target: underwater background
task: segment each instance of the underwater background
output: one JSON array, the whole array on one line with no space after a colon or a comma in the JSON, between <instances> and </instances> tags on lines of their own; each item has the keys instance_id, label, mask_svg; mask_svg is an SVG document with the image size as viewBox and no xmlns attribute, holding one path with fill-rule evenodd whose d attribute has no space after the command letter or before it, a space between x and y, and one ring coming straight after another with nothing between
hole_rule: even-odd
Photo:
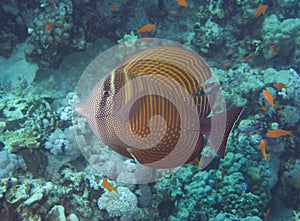
<instances>
[{"instance_id":1,"label":"underwater background","mask_svg":"<svg viewBox=\"0 0 300 221\"><path fill-rule=\"evenodd\" d=\"M0 221L31 220L67 221L76 220L122 220L221 221L225 220L246 221L277 221L300 220L300 80L299 76L300 54L300 2L296 0L157 0L110 0L30 0L26 1L0 0L0 7L0 167ZM77 142L88 147L95 143L84 140L75 141L74 132L78 127L87 134L91 133L85 120L76 125L72 124L74 97L77 83L84 70L94 58L106 50L118 44L125 44L129 47L142 37L147 41L151 38L168 39L179 43L193 50L204 58L221 84L228 108L243 106L244 110L230 134L224 159L217 157L205 170L200 170L197 162L185 164L170 175L156 182L145 184L130 184L122 183L95 172L80 151ZM107 156L101 156L104 169L118 166ZM133 170L135 162L128 162L128 175ZM99 160L94 152L95 161Z\"/></svg>"}]
</instances>

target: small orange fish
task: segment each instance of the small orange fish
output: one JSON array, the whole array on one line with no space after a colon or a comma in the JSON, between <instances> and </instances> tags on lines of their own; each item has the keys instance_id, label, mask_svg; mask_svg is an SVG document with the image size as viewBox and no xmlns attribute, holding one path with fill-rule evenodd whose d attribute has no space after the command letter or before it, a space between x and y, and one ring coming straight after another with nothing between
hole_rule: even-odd
<instances>
[{"instance_id":1,"label":"small orange fish","mask_svg":"<svg viewBox=\"0 0 300 221\"><path fill-rule=\"evenodd\" d=\"M287 88L287 86L285 84L281 83L274 83L273 85L276 89L281 90L283 88Z\"/></svg>"},{"instance_id":2,"label":"small orange fish","mask_svg":"<svg viewBox=\"0 0 300 221\"><path fill-rule=\"evenodd\" d=\"M267 221L268 219L268 217L270 213L271 209L269 208L268 208L265 215L264 221Z\"/></svg>"},{"instance_id":3,"label":"small orange fish","mask_svg":"<svg viewBox=\"0 0 300 221\"><path fill-rule=\"evenodd\" d=\"M263 155L266 160L268 160L269 156L266 151L267 151L266 141L265 140L261 140L260 143L260 148Z\"/></svg>"},{"instance_id":4,"label":"small orange fish","mask_svg":"<svg viewBox=\"0 0 300 221\"><path fill-rule=\"evenodd\" d=\"M187 4L186 0L176 0L178 4L186 8L188 7L188 2Z\"/></svg>"},{"instance_id":5,"label":"small orange fish","mask_svg":"<svg viewBox=\"0 0 300 221\"><path fill-rule=\"evenodd\" d=\"M256 57L256 55L257 54L254 53L250 54L246 56L243 58L241 59L246 61L252 59Z\"/></svg>"},{"instance_id":6,"label":"small orange fish","mask_svg":"<svg viewBox=\"0 0 300 221\"><path fill-rule=\"evenodd\" d=\"M279 129L276 129L268 131L265 135L268 137L273 138L277 138L283 136L287 136L287 135L291 136L292 134L292 132L290 131Z\"/></svg>"},{"instance_id":7,"label":"small orange fish","mask_svg":"<svg viewBox=\"0 0 300 221\"><path fill-rule=\"evenodd\" d=\"M112 186L108 181L106 177L104 177L103 180L102 186L104 187L109 191L113 191L117 192L117 190L118 186Z\"/></svg>"},{"instance_id":8,"label":"small orange fish","mask_svg":"<svg viewBox=\"0 0 300 221\"><path fill-rule=\"evenodd\" d=\"M274 45L270 45L269 48L269 50L273 52L274 53L278 52L277 51L277 47Z\"/></svg>"},{"instance_id":9,"label":"small orange fish","mask_svg":"<svg viewBox=\"0 0 300 221\"><path fill-rule=\"evenodd\" d=\"M264 89L262 91L265 99L273 108L275 106L274 101L273 95L268 91Z\"/></svg>"},{"instance_id":10,"label":"small orange fish","mask_svg":"<svg viewBox=\"0 0 300 221\"><path fill-rule=\"evenodd\" d=\"M54 25L54 22L50 22L46 25L45 30L46 31L47 31L51 29Z\"/></svg>"},{"instance_id":11,"label":"small orange fish","mask_svg":"<svg viewBox=\"0 0 300 221\"><path fill-rule=\"evenodd\" d=\"M117 10L117 5L113 5L111 8L111 10L112 12L116 12Z\"/></svg>"},{"instance_id":12,"label":"small orange fish","mask_svg":"<svg viewBox=\"0 0 300 221\"><path fill-rule=\"evenodd\" d=\"M149 32L156 28L156 25L154 24L148 24L141 27L142 28L137 29L137 33L144 32Z\"/></svg>"},{"instance_id":13,"label":"small orange fish","mask_svg":"<svg viewBox=\"0 0 300 221\"><path fill-rule=\"evenodd\" d=\"M256 16L260 16L258 15L264 14L268 7L268 5L261 5L255 10L257 11L253 14Z\"/></svg>"}]
</instances>

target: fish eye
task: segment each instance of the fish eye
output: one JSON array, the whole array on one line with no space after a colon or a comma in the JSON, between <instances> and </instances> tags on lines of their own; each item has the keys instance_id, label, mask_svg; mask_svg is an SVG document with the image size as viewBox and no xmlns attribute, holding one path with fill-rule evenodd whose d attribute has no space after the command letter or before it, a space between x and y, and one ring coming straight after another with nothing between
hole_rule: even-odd
<instances>
[{"instance_id":1,"label":"fish eye","mask_svg":"<svg viewBox=\"0 0 300 221\"><path fill-rule=\"evenodd\" d=\"M104 90L103 92L103 96L107 97L107 96L111 95L110 94L109 90Z\"/></svg>"}]
</instances>

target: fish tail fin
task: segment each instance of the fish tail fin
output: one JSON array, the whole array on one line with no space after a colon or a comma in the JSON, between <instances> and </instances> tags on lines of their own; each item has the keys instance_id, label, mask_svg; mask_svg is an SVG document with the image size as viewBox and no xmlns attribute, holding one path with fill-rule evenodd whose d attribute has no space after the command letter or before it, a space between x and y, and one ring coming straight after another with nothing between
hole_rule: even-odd
<instances>
[{"instance_id":1,"label":"fish tail fin","mask_svg":"<svg viewBox=\"0 0 300 221\"><path fill-rule=\"evenodd\" d=\"M208 140L208 142L210 145L217 153L221 158L224 158L225 154L226 146L228 137L233 127L236 120L237 120L243 109L242 107L237 107L221 113L213 115L212 117L201 119L200 124L200 131L205 135ZM225 123L224 119L226 119Z\"/></svg>"},{"instance_id":2,"label":"fish tail fin","mask_svg":"<svg viewBox=\"0 0 300 221\"><path fill-rule=\"evenodd\" d=\"M119 186L118 184L117 186L113 187L113 192L114 190L117 194L118 192L118 190L117 190Z\"/></svg>"}]
</instances>

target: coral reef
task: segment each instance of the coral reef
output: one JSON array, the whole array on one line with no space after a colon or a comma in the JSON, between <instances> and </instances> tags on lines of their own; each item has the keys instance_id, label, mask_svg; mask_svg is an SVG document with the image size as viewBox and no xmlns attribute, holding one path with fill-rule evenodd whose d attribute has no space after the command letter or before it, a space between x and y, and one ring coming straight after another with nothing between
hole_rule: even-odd
<instances>
[{"instance_id":1,"label":"coral reef","mask_svg":"<svg viewBox=\"0 0 300 221\"><path fill-rule=\"evenodd\" d=\"M15 171L19 169L26 170L27 168L27 167L22 157L14 154L10 154L6 151L5 150L0 152L0 178L2 178L11 177Z\"/></svg>"},{"instance_id":2,"label":"coral reef","mask_svg":"<svg viewBox=\"0 0 300 221\"><path fill-rule=\"evenodd\" d=\"M80 151L75 140L73 128L71 125L68 129L67 127L63 132L62 130L58 128L50 135L45 143L45 148L55 155L65 155L66 157L70 157L71 160L75 160L80 154Z\"/></svg>"},{"instance_id":3,"label":"coral reef","mask_svg":"<svg viewBox=\"0 0 300 221\"><path fill-rule=\"evenodd\" d=\"M4 104L1 109L1 112L6 119L4 128L2 128L3 133L1 133L0 138L5 145L5 149L11 152L15 152L23 148L28 148L31 152L35 149L39 148L45 140L42 135L50 134L54 129L55 127L59 126L57 113L53 112L49 100L51 103L51 98L46 95L34 95L29 94L22 96L15 99L11 99L12 94L7 97L3 98L2 103ZM18 125L20 126L16 129L13 129Z\"/></svg>"},{"instance_id":4,"label":"coral reef","mask_svg":"<svg viewBox=\"0 0 300 221\"><path fill-rule=\"evenodd\" d=\"M141 220L143 216L142 210L140 210L137 206L138 201L136 195L129 190L129 188L125 187L119 187L115 193L114 191L110 192L106 191L98 200L98 208L101 210L105 209L109 214L110 217L120 217L120 220L128 221L135 220Z\"/></svg>"},{"instance_id":5,"label":"coral reef","mask_svg":"<svg viewBox=\"0 0 300 221\"><path fill-rule=\"evenodd\" d=\"M266 17L263 23L262 32L262 38L266 46L263 52L265 58L270 59L276 56L281 59L277 61L287 62L285 63L291 62L296 66L300 64L299 56L300 50L300 45L299 34L298 30L300 29L300 19L298 18L292 19L294 18L290 18L280 21L276 15L274 14ZM276 52L274 53L268 49L270 45L276 45ZM291 57L294 60L290 60Z\"/></svg>"},{"instance_id":6,"label":"coral reef","mask_svg":"<svg viewBox=\"0 0 300 221\"><path fill-rule=\"evenodd\" d=\"M77 216L75 214L71 214L66 217L65 214L65 210L63 206L61 205L56 205L54 206L53 206L46 216L45 219L47 221L58 220L63 221L61 220L72 221L77 221L79 220Z\"/></svg>"},{"instance_id":7,"label":"coral reef","mask_svg":"<svg viewBox=\"0 0 300 221\"><path fill-rule=\"evenodd\" d=\"M48 67L52 66L57 67L61 62L62 57L70 51L70 47L72 43L71 37L72 33L71 31L73 24L72 11L73 13L73 6L72 1L68 0L62 1L53 1L45 4L45 6L37 10L35 15L33 21L30 33L30 37L29 41L25 50L26 57L28 61L36 61L39 65L44 67ZM84 47L84 44L80 47Z\"/></svg>"}]
</instances>

